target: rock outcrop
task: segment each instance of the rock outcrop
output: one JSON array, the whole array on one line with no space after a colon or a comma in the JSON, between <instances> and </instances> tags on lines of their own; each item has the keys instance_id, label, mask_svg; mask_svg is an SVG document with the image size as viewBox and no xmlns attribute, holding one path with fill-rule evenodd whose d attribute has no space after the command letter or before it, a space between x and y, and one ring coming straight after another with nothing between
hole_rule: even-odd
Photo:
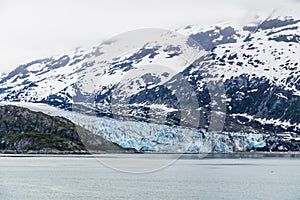
<instances>
[{"instance_id":1,"label":"rock outcrop","mask_svg":"<svg viewBox=\"0 0 300 200\"><path fill-rule=\"evenodd\" d=\"M109 151L118 152L125 150L119 146L91 133L83 128L76 125L68 119L61 117L47 115L41 112L34 112L26 108L10 105L0 106L0 151L6 153L26 153L30 152L43 153L88 153L88 151L99 151L97 152Z\"/></svg>"}]
</instances>

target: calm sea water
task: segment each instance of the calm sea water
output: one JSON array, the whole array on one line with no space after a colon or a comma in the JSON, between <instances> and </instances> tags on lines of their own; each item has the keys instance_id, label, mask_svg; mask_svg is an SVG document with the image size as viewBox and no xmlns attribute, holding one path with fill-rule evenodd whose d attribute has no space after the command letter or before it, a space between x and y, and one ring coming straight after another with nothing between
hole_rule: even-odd
<instances>
[{"instance_id":1,"label":"calm sea water","mask_svg":"<svg viewBox=\"0 0 300 200\"><path fill-rule=\"evenodd\" d=\"M52 157L0 157L0 200L20 199L24 200L49 199L61 200L92 199L110 200L137 199L149 200L158 199L168 200L211 199L236 199L251 200L256 199L269 200L280 199L285 200L289 199L293 200L300 199L300 159L296 157L273 157L255 156L251 158L231 158L220 156L216 158L208 158L202 159L197 156L191 155L184 156L173 163L177 157L173 155L108 155L97 158L82 156L72 157L68 156ZM142 172L140 164L163 163L167 160L170 165L163 169L158 170L152 173L146 173L136 174L120 172L116 170L136 172ZM159 164L152 167L158 169Z\"/></svg>"}]
</instances>

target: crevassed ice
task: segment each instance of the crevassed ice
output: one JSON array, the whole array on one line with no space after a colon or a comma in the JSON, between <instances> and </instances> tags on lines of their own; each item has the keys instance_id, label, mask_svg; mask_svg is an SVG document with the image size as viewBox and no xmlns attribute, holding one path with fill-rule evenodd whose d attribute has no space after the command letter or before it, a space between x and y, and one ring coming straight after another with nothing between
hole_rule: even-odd
<instances>
[{"instance_id":1,"label":"crevassed ice","mask_svg":"<svg viewBox=\"0 0 300 200\"><path fill-rule=\"evenodd\" d=\"M192 153L203 152L222 152L247 151L266 146L266 134L250 133L237 133L225 132L221 134L208 133L203 129L195 129L176 126L171 126L154 124L143 122L127 121L123 121L107 118L101 118L94 116L87 116L87 115L74 112L66 111L43 104L27 103L16 103L9 103L29 108L29 109L46 113L50 115L61 116L69 119L75 123L87 129L93 133L103 136L107 140L117 143L125 148L134 148L140 151L167 152L188 152Z\"/></svg>"}]
</instances>

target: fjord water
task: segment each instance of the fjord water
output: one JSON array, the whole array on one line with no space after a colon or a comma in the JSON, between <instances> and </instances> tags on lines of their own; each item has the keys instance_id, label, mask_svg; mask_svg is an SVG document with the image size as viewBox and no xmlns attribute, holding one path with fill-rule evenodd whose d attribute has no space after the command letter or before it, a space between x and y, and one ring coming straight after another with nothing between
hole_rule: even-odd
<instances>
[{"instance_id":1,"label":"fjord water","mask_svg":"<svg viewBox=\"0 0 300 200\"><path fill-rule=\"evenodd\" d=\"M212 199L241 199L245 200L260 199L264 200L283 199L300 199L300 159L296 157L273 157L259 156L227 157L221 156L212 158L208 157L202 159L195 155L184 155L178 160L164 169L151 173L140 174L122 173L108 167L91 156L68 156L8 157L4 156L0 157L0 200L20 199L24 200L47 199L65 200L88 199L114 200L125 199L142 199L146 200L161 199L167 200ZM104 162L131 159L140 162L155 160L158 155L138 155L105 155L100 159ZM174 155L164 155L163 159L174 159Z\"/></svg>"}]
</instances>

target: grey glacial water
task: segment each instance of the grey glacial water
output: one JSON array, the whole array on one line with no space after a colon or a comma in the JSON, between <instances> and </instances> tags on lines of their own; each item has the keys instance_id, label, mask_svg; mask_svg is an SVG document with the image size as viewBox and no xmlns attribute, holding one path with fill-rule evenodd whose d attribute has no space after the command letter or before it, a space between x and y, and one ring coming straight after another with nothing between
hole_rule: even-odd
<instances>
[{"instance_id":1,"label":"grey glacial water","mask_svg":"<svg viewBox=\"0 0 300 200\"><path fill-rule=\"evenodd\" d=\"M253 158L224 158L226 157L200 159L194 155L185 155L168 167L153 173L137 174L121 173L103 165L92 157L83 156L35 157L0 157L0 200L20 199L24 200L49 199L61 200L92 199L111 200L128 199L142 199L146 200L161 199L167 200L212 199L240 199L247 200L260 199L264 200L283 199L300 199L300 159L296 157L268 157L260 156ZM130 159L142 162L154 160L157 155L111 155L106 155L100 159L104 162ZM174 160L174 155L165 155L164 159ZM130 167L134 170L134 166Z\"/></svg>"}]
</instances>

